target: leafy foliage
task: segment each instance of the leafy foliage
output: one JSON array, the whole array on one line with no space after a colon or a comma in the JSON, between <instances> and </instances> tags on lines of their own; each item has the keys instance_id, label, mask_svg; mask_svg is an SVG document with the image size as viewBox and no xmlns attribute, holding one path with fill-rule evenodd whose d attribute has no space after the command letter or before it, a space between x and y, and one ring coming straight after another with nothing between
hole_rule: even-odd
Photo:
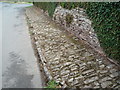
<instances>
[{"instance_id":1,"label":"leafy foliage","mask_svg":"<svg viewBox=\"0 0 120 90\"><path fill-rule=\"evenodd\" d=\"M86 12L90 18L93 22L94 23L92 23L96 33L97 33L97 35L99 39L101 45L108 56L119 61L120 57L120 3L118 2L109 2L111 3L107 2L108 3L103 2L101 3L80 3L80 7L82 7L86 9Z\"/></svg>"},{"instance_id":2,"label":"leafy foliage","mask_svg":"<svg viewBox=\"0 0 120 90\"><path fill-rule=\"evenodd\" d=\"M55 8L56 8L58 3L54 2L34 2L34 5L38 7L39 7L45 11L48 11L49 16L51 16L51 18L55 10Z\"/></svg>"},{"instance_id":3,"label":"leafy foliage","mask_svg":"<svg viewBox=\"0 0 120 90\"><path fill-rule=\"evenodd\" d=\"M52 80L48 82L47 87L44 88L57 88L58 85L60 85L53 80Z\"/></svg>"}]
</instances>

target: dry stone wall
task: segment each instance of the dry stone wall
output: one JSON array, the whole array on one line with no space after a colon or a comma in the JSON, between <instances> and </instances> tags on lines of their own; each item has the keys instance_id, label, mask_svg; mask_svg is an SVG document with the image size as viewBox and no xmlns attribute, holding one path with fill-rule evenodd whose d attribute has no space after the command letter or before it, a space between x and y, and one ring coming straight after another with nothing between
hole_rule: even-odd
<instances>
[{"instance_id":1,"label":"dry stone wall","mask_svg":"<svg viewBox=\"0 0 120 90\"><path fill-rule=\"evenodd\" d=\"M62 8L63 7L59 6L55 9L55 11L53 15L53 20L57 23L61 25L63 27L69 32L73 34L80 39L86 40L85 41L89 44L95 48L100 51L102 51L101 47L100 46L99 42L97 38L97 35L95 33L93 27L92 29L90 18L89 20L86 14L85 15L85 10L81 8L78 8L78 7L75 9L70 10Z\"/></svg>"},{"instance_id":2,"label":"dry stone wall","mask_svg":"<svg viewBox=\"0 0 120 90\"><path fill-rule=\"evenodd\" d=\"M30 29L31 34L35 40L34 44L36 45L38 53L41 59L41 62L43 65L44 70L49 79L52 80L52 79L59 83L64 89L64 87L68 87L77 88L75 87L84 88L120 88L120 75L119 77L120 72L118 67L116 65L109 62L105 59L84 46L84 45L80 43L76 43L78 42L78 39L75 37L68 37L68 35L64 33L62 29L54 26L57 24L55 24L49 20L47 18L42 12L40 9L31 7L26 10L26 14L28 19L29 24L30 22L30 27L33 29Z\"/></svg>"}]
</instances>

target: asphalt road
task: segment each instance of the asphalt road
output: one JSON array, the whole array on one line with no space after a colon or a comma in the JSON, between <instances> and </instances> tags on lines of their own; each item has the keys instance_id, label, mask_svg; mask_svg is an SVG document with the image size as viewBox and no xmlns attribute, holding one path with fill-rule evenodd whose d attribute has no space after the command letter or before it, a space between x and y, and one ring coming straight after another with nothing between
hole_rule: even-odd
<instances>
[{"instance_id":1,"label":"asphalt road","mask_svg":"<svg viewBox=\"0 0 120 90\"><path fill-rule=\"evenodd\" d=\"M2 29L0 32L1 33L2 31L2 87L5 88L38 88L42 87L42 84L41 75L38 67L37 60L34 54L31 43L30 38L28 31L27 23L25 17L25 7L27 7L31 5L29 4L16 4L4 3L0 3L0 6L2 6L2 8L0 8L0 16L2 13L2 23L0 23L2 27Z\"/></svg>"},{"instance_id":2,"label":"asphalt road","mask_svg":"<svg viewBox=\"0 0 120 90\"><path fill-rule=\"evenodd\" d=\"M1 8L2 10L2 6L0 4L0 90L1 90L2 86L2 13L1 15L2 11Z\"/></svg>"}]
</instances>

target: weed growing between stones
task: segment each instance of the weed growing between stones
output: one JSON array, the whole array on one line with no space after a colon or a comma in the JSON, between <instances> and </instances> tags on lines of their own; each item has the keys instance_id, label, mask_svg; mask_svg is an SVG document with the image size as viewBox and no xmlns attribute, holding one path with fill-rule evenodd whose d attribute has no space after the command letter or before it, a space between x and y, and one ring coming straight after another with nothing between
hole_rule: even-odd
<instances>
[{"instance_id":1,"label":"weed growing between stones","mask_svg":"<svg viewBox=\"0 0 120 90\"><path fill-rule=\"evenodd\" d=\"M54 80L50 80L47 84L48 85L44 88L57 88L59 84L55 81Z\"/></svg>"}]
</instances>

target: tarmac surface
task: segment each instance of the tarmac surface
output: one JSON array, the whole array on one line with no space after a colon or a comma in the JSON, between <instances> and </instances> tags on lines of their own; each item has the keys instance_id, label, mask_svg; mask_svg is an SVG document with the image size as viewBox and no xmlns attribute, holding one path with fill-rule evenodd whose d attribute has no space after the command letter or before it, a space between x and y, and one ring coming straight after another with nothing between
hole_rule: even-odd
<instances>
[{"instance_id":1,"label":"tarmac surface","mask_svg":"<svg viewBox=\"0 0 120 90\"><path fill-rule=\"evenodd\" d=\"M2 69L2 88L38 88L42 87L41 75L40 72L37 61L36 57L35 57L33 49L31 43L30 37L28 32L28 28L25 15L25 8L31 6L31 4L21 4L3 3L1 1L0 6L2 6L0 9L0 15L2 15L2 23L0 23L2 27L2 29L0 32L0 33L2 32Z\"/></svg>"}]
</instances>

